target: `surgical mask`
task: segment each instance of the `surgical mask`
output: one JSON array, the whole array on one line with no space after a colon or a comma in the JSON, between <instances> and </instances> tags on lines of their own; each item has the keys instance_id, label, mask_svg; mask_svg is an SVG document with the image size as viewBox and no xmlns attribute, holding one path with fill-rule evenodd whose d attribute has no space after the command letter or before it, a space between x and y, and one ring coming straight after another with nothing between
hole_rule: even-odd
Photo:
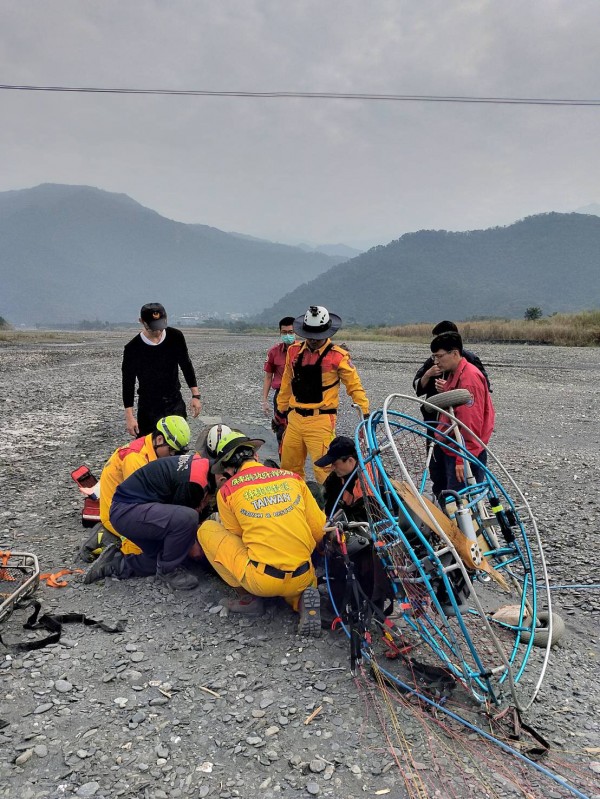
<instances>
[{"instance_id":1,"label":"surgical mask","mask_svg":"<svg viewBox=\"0 0 600 799\"><path fill-rule=\"evenodd\" d=\"M281 334L280 339L281 337L281 340L284 344L289 345L293 344L295 340L295 336L292 332L292 334Z\"/></svg>"}]
</instances>

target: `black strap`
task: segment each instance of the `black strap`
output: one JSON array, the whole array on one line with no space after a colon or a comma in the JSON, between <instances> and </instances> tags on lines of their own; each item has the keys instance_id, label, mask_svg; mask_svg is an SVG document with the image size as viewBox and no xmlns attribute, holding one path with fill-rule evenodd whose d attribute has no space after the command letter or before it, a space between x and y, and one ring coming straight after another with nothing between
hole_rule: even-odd
<instances>
[{"instance_id":1,"label":"black strap","mask_svg":"<svg viewBox=\"0 0 600 799\"><path fill-rule=\"evenodd\" d=\"M517 708L513 708L513 714L514 733L509 736L515 740L520 740L520 731L523 730L529 734L540 746L535 745L524 751L525 754L531 757L539 757L547 754L550 749L550 744L539 732L522 720L520 712Z\"/></svg>"},{"instance_id":2,"label":"black strap","mask_svg":"<svg viewBox=\"0 0 600 799\"><path fill-rule=\"evenodd\" d=\"M29 651L43 648L60 640L62 633L62 625L68 623L82 623L86 626L97 627L108 633L122 632L126 626L126 620L121 619L113 627L100 620L94 620L80 613L52 614L44 614L40 617L41 604L38 600L34 600L27 606L35 609L22 627L27 630L47 630L50 634L44 638L36 641L21 642L7 645L0 634L0 643L10 651Z\"/></svg>"},{"instance_id":3,"label":"black strap","mask_svg":"<svg viewBox=\"0 0 600 799\"><path fill-rule=\"evenodd\" d=\"M310 568L310 562L307 561L303 563L292 572L287 572L267 564L263 564L263 573L270 576L280 579L285 579L286 575L290 574L292 578L305 574ZM251 560L249 561L255 568L259 568L262 565L258 562Z\"/></svg>"},{"instance_id":4,"label":"black strap","mask_svg":"<svg viewBox=\"0 0 600 799\"><path fill-rule=\"evenodd\" d=\"M324 358L328 353L333 348L334 344L330 342L325 348L313 366L320 366ZM308 347L307 344L300 352L293 367L301 367L303 362L303 354L307 351ZM339 381L331 385L335 385Z\"/></svg>"}]
</instances>

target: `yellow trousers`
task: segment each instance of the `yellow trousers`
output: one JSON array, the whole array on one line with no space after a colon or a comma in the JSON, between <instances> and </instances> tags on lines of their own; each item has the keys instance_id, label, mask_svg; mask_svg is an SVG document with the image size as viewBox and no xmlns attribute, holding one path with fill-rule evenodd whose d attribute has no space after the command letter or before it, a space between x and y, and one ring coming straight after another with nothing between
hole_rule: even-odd
<instances>
[{"instance_id":1,"label":"yellow trousers","mask_svg":"<svg viewBox=\"0 0 600 799\"><path fill-rule=\"evenodd\" d=\"M283 439L281 459L281 468L294 472L304 479L305 473L305 461L308 453L312 461L316 480L323 484L331 469L325 469L314 466L314 462L323 456L327 451L331 442L335 436L336 414L318 414L305 417L291 410L288 417L288 424Z\"/></svg>"},{"instance_id":2,"label":"yellow trousers","mask_svg":"<svg viewBox=\"0 0 600 799\"><path fill-rule=\"evenodd\" d=\"M218 522L208 519L198 529L198 540L208 560L220 577L229 585L235 588L241 587L251 594L262 597L283 597L297 611L301 593L307 588L317 584L316 577L312 564L308 571L296 578L288 574L283 580L263 573L261 565L255 567L249 561L248 551L240 535L231 532Z\"/></svg>"}]
</instances>

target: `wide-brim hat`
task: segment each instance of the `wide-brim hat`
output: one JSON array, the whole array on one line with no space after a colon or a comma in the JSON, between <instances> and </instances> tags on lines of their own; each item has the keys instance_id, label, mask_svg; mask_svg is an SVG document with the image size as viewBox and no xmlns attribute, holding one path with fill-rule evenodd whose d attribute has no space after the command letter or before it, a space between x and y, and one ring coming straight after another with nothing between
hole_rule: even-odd
<instances>
[{"instance_id":1,"label":"wide-brim hat","mask_svg":"<svg viewBox=\"0 0 600 799\"><path fill-rule=\"evenodd\" d=\"M219 457L211 468L212 474L221 474L235 451L241 448L248 448L256 451L265 443L265 439L253 439L243 436L234 439L225 446Z\"/></svg>"},{"instance_id":2,"label":"wide-brim hat","mask_svg":"<svg viewBox=\"0 0 600 799\"><path fill-rule=\"evenodd\" d=\"M324 340L334 335L340 328L342 324L341 318L336 314L328 312L326 308L319 306L311 306L304 315L295 318L293 325L294 332L300 337L305 339Z\"/></svg>"}]
</instances>

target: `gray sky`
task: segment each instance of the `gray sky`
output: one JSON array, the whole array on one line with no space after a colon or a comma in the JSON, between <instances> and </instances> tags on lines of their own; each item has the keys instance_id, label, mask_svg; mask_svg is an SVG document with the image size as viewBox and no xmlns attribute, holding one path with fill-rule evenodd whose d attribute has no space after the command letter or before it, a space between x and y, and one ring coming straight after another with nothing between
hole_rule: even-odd
<instances>
[{"instance_id":1,"label":"gray sky","mask_svg":"<svg viewBox=\"0 0 600 799\"><path fill-rule=\"evenodd\" d=\"M507 224L524 216L549 210L566 211L600 200L600 108L574 108L307 100L241 99L0 92L0 191L29 187L44 182L86 184L126 194L166 216L285 242L384 244L408 231L426 228L461 230ZM222 90L351 92L600 99L600 1L589 0L223 0L0 0L0 84L17 84Z\"/></svg>"}]
</instances>

